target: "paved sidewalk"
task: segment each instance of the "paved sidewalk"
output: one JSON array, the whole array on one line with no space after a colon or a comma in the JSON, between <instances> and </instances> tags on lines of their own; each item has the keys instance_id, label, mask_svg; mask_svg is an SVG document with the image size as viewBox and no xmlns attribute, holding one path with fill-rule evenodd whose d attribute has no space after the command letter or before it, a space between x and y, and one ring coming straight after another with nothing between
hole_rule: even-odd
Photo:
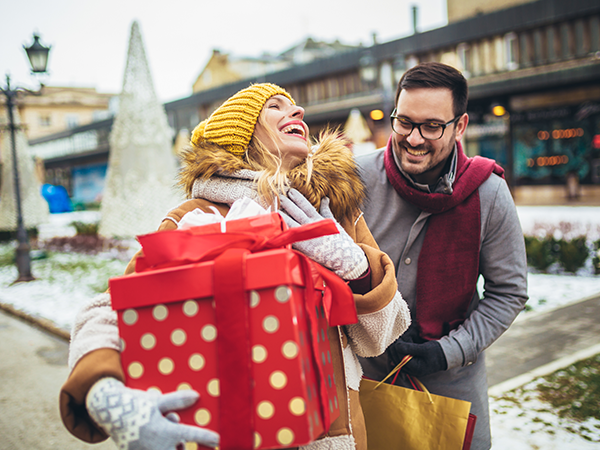
<instances>
[{"instance_id":1,"label":"paved sidewalk","mask_svg":"<svg viewBox=\"0 0 600 450\"><path fill-rule=\"evenodd\" d=\"M116 450L115 445L110 441L95 445L88 445L71 436L61 422L58 409L58 392L68 375L67 362L68 343L63 339L58 338L0 310L0 450L32 449L41 450L78 450L82 449L105 450Z\"/></svg>"},{"instance_id":2,"label":"paved sidewalk","mask_svg":"<svg viewBox=\"0 0 600 450\"><path fill-rule=\"evenodd\" d=\"M526 313L519 317L512 325L486 352L486 363L488 370L488 383L490 387L527 373L535 369L594 346L600 344L600 293L599 295L550 311L539 313Z\"/></svg>"}]
</instances>

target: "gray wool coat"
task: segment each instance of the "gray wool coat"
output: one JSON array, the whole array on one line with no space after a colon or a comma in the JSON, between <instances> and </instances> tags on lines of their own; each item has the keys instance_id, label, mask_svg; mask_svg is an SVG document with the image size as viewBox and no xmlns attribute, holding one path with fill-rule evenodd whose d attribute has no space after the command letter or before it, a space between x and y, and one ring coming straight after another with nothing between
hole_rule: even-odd
<instances>
[{"instance_id":1,"label":"gray wool coat","mask_svg":"<svg viewBox=\"0 0 600 450\"><path fill-rule=\"evenodd\" d=\"M524 239L513 200L505 180L493 173L479 188L481 212L480 256L479 271L484 280L484 288L482 293L475 292L466 321L439 341L448 363L448 370L418 378L432 393L472 402L471 412L478 417L471 450L488 450L491 446L486 370L484 352L511 324L517 315L522 311L527 300L527 268ZM397 268L398 287L409 306L414 323L416 307L416 283L418 259L425 235L430 214L403 200L388 181L384 167L383 148L375 152L357 157L367 189L368 198L363 208L366 221L381 250L389 255ZM366 376L375 379L383 379L391 369L387 353L375 358L362 358L361 363ZM453 222L447 226L461 226Z\"/></svg>"}]
</instances>

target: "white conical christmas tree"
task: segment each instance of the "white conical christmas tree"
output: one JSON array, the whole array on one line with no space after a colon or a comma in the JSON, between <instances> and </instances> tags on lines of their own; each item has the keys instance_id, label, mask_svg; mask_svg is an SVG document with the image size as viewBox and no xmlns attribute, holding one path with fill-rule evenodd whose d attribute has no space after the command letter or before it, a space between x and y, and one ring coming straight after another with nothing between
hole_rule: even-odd
<instances>
[{"instance_id":1,"label":"white conical christmas tree","mask_svg":"<svg viewBox=\"0 0 600 450\"><path fill-rule=\"evenodd\" d=\"M166 213L182 201L183 197L176 187L177 164L172 149L172 135L163 106L157 100L138 24L135 21L132 25L122 91L119 100L119 110L114 120L110 137L110 153L106 180L101 209L101 218L99 233L105 236L128 238L137 235L155 231Z\"/></svg>"},{"instance_id":2,"label":"white conical christmas tree","mask_svg":"<svg viewBox=\"0 0 600 450\"><path fill-rule=\"evenodd\" d=\"M23 130L19 127L15 133L17 163L19 179L21 207L23 222L26 229L35 227L47 221L49 214L49 208L48 204L41 194L40 183L35 174L35 163L29 152L28 142ZM17 215L11 134L9 129L5 129L0 132L2 154L1 158L2 164L2 183L0 189L0 231L14 231L17 227ZM20 126L20 118L16 107L13 112L15 125Z\"/></svg>"}]
</instances>

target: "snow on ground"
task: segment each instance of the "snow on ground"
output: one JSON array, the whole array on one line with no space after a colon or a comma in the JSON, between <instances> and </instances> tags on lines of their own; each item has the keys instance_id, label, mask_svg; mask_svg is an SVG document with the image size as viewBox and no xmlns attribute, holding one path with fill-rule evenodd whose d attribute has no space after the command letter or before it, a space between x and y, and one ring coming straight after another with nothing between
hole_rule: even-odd
<instances>
[{"instance_id":1,"label":"snow on ground","mask_svg":"<svg viewBox=\"0 0 600 450\"><path fill-rule=\"evenodd\" d=\"M87 301L99 293L106 290L108 278L120 275L124 272L127 262L105 258L101 255L97 258L75 254L63 253L52 258L52 264L47 260L32 261L31 270L36 280L26 283L10 284L18 277L18 272L15 266L8 266L0 267L0 303L10 304L16 309L24 312L33 317L48 319L58 327L70 331L78 311ZM56 265L69 267L69 271L63 270L51 270Z\"/></svg>"},{"instance_id":2,"label":"snow on ground","mask_svg":"<svg viewBox=\"0 0 600 450\"><path fill-rule=\"evenodd\" d=\"M600 420L589 419L582 423L567 419L562 419L548 409L548 405L538 400L534 392L529 392L522 395L514 396L520 399L519 406L516 406L514 402L494 397L490 397L490 415L493 445L493 450L598 450L600 446ZM592 431L585 433L591 441L585 439L578 434L568 431L568 429L580 429L584 427ZM534 387L535 382L529 384Z\"/></svg>"},{"instance_id":3,"label":"snow on ground","mask_svg":"<svg viewBox=\"0 0 600 450\"><path fill-rule=\"evenodd\" d=\"M47 260L32 261L32 271L38 279L33 282L11 285L18 275L15 266L0 266L0 303L6 303L33 316L49 319L62 328L69 330L78 310L83 303L106 288L106 280L123 272L127 262L112 259L109 254L89 257L74 254L60 255L59 262L70 268L68 272L51 270ZM574 449L583 450L600 448L600 421L592 421L589 426L593 431L592 438L597 442L590 442L567 430L573 424L566 420L560 420L550 412L538 412L543 407L535 398L523 399L519 407L498 398L490 398L490 407L494 450ZM522 315L534 314L561 306L600 293L600 276L593 276L589 267L575 275L528 274L529 292L529 311L524 311ZM533 234L542 229L560 229L576 234L586 233L592 239L600 239L600 207L517 207L524 233ZM40 239L46 239L55 235L74 235L74 228L68 225L73 221L93 222L99 220L99 212L77 212L66 214L53 214L49 223L40 227ZM564 223L570 224L566 229Z\"/></svg>"}]
</instances>

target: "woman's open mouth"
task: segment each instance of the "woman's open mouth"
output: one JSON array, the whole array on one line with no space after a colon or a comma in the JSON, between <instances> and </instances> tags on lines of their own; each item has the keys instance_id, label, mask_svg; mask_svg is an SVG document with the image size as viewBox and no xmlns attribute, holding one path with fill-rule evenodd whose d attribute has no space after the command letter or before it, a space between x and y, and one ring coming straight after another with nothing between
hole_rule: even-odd
<instances>
[{"instance_id":1,"label":"woman's open mouth","mask_svg":"<svg viewBox=\"0 0 600 450\"><path fill-rule=\"evenodd\" d=\"M304 127L301 123L298 122L294 123L288 123L279 130L285 134L297 136L305 140L306 140L306 131Z\"/></svg>"}]
</instances>

